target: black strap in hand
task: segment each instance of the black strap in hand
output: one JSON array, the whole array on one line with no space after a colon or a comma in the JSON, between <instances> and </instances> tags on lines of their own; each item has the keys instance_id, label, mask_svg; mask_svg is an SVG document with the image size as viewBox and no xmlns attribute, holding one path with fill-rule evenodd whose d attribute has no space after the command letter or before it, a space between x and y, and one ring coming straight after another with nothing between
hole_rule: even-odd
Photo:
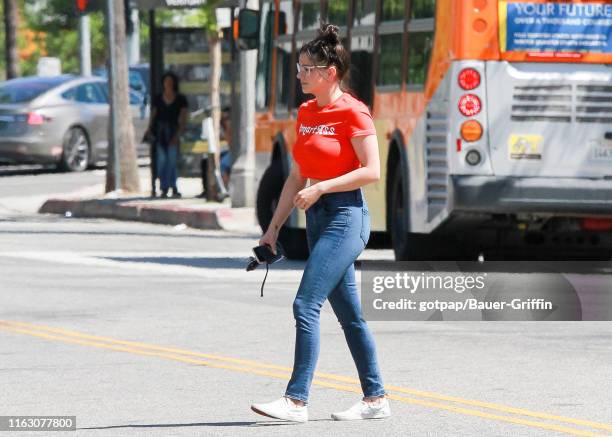
<instances>
[{"instance_id":1,"label":"black strap in hand","mask_svg":"<svg viewBox=\"0 0 612 437\"><path fill-rule=\"evenodd\" d=\"M263 297L263 293L264 287L267 277L269 269L269 265L270 264L266 263L266 273L261 286L261 292L260 297Z\"/></svg>"}]
</instances>

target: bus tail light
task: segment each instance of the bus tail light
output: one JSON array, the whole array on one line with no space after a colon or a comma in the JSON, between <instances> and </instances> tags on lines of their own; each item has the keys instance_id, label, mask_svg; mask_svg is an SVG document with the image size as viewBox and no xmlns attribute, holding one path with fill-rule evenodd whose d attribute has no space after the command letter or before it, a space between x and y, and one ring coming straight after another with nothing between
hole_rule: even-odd
<instances>
[{"instance_id":1,"label":"bus tail light","mask_svg":"<svg viewBox=\"0 0 612 437\"><path fill-rule=\"evenodd\" d=\"M612 219L608 218L598 218L590 217L588 218L583 218L581 222L581 229L588 231L612 231Z\"/></svg>"},{"instance_id":2,"label":"bus tail light","mask_svg":"<svg viewBox=\"0 0 612 437\"><path fill-rule=\"evenodd\" d=\"M459 74L458 78L458 82L461 88L465 90L472 90L476 88L480 85L481 79L480 73L476 70L472 68L464 68Z\"/></svg>"},{"instance_id":3,"label":"bus tail light","mask_svg":"<svg viewBox=\"0 0 612 437\"><path fill-rule=\"evenodd\" d=\"M471 117L476 115L481 112L482 106L481 101L477 95L473 94L466 94L460 98L458 107L460 112L467 117Z\"/></svg>"},{"instance_id":4,"label":"bus tail light","mask_svg":"<svg viewBox=\"0 0 612 437\"><path fill-rule=\"evenodd\" d=\"M473 142L478 141L482 137L483 131L482 125L478 121L474 120L468 120L461 125L460 132L462 139L468 142Z\"/></svg>"}]
</instances>

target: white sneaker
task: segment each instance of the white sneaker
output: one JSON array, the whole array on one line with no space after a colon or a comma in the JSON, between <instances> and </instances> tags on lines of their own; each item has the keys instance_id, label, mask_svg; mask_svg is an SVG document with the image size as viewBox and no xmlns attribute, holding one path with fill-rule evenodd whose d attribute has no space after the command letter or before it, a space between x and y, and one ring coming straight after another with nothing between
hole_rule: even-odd
<instances>
[{"instance_id":1,"label":"white sneaker","mask_svg":"<svg viewBox=\"0 0 612 437\"><path fill-rule=\"evenodd\" d=\"M295 422L308 422L308 415L307 406L296 406L286 397L284 396L277 400L269 403L258 404L254 404L250 407L254 412L268 417Z\"/></svg>"},{"instance_id":2,"label":"white sneaker","mask_svg":"<svg viewBox=\"0 0 612 437\"><path fill-rule=\"evenodd\" d=\"M385 418L390 417L391 413L390 408L390 404L386 398L382 398L381 400L374 403L369 403L362 400L345 411L331 414L332 419L337 420L352 420L375 419Z\"/></svg>"}]
</instances>

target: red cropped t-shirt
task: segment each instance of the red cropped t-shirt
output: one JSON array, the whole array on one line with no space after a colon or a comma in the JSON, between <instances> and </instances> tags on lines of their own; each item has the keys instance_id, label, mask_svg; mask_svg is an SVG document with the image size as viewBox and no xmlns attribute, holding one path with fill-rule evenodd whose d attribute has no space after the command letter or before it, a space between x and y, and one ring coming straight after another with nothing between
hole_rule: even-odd
<instances>
[{"instance_id":1,"label":"red cropped t-shirt","mask_svg":"<svg viewBox=\"0 0 612 437\"><path fill-rule=\"evenodd\" d=\"M349 94L345 93L333 102L323 107L319 107L315 98L304 103L299 107L296 125L297 139L293 147L292 153L295 160L299 166L302 177L324 180L340 176L360 167L360 162L351 143L351 139L355 137L372 135L376 134L372 118L366 105Z\"/></svg>"}]
</instances>

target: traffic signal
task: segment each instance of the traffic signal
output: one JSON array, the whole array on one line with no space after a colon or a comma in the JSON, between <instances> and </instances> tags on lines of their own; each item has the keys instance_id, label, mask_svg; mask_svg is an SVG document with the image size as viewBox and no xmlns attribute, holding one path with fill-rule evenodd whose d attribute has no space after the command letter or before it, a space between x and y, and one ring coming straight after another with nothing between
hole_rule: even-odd
<instances>
[{"instance_id":1,"label":"traffic signal","mask_svg":"<svg viewBox=\"0 0 612 437\"><path fill-rule=\"evenodd\" d=\"M105 0L74 0L75 11L77 15L82 15L87 14L93 12L104 10L105 4Z\"/></svg>"},{"instance_id":2,"label":"traffic signal","mask_svg":"<svg viewBox=\"0 0 612 437\"><path fill-rule=\"evenodd\" d=\"M130 3L128 0L124 0L124 14L125 20L126 34L129 35L133 33L134 29L133 23L131 18L131 14L132 6L131 8Z\"/></svg>"}]
</instances>

